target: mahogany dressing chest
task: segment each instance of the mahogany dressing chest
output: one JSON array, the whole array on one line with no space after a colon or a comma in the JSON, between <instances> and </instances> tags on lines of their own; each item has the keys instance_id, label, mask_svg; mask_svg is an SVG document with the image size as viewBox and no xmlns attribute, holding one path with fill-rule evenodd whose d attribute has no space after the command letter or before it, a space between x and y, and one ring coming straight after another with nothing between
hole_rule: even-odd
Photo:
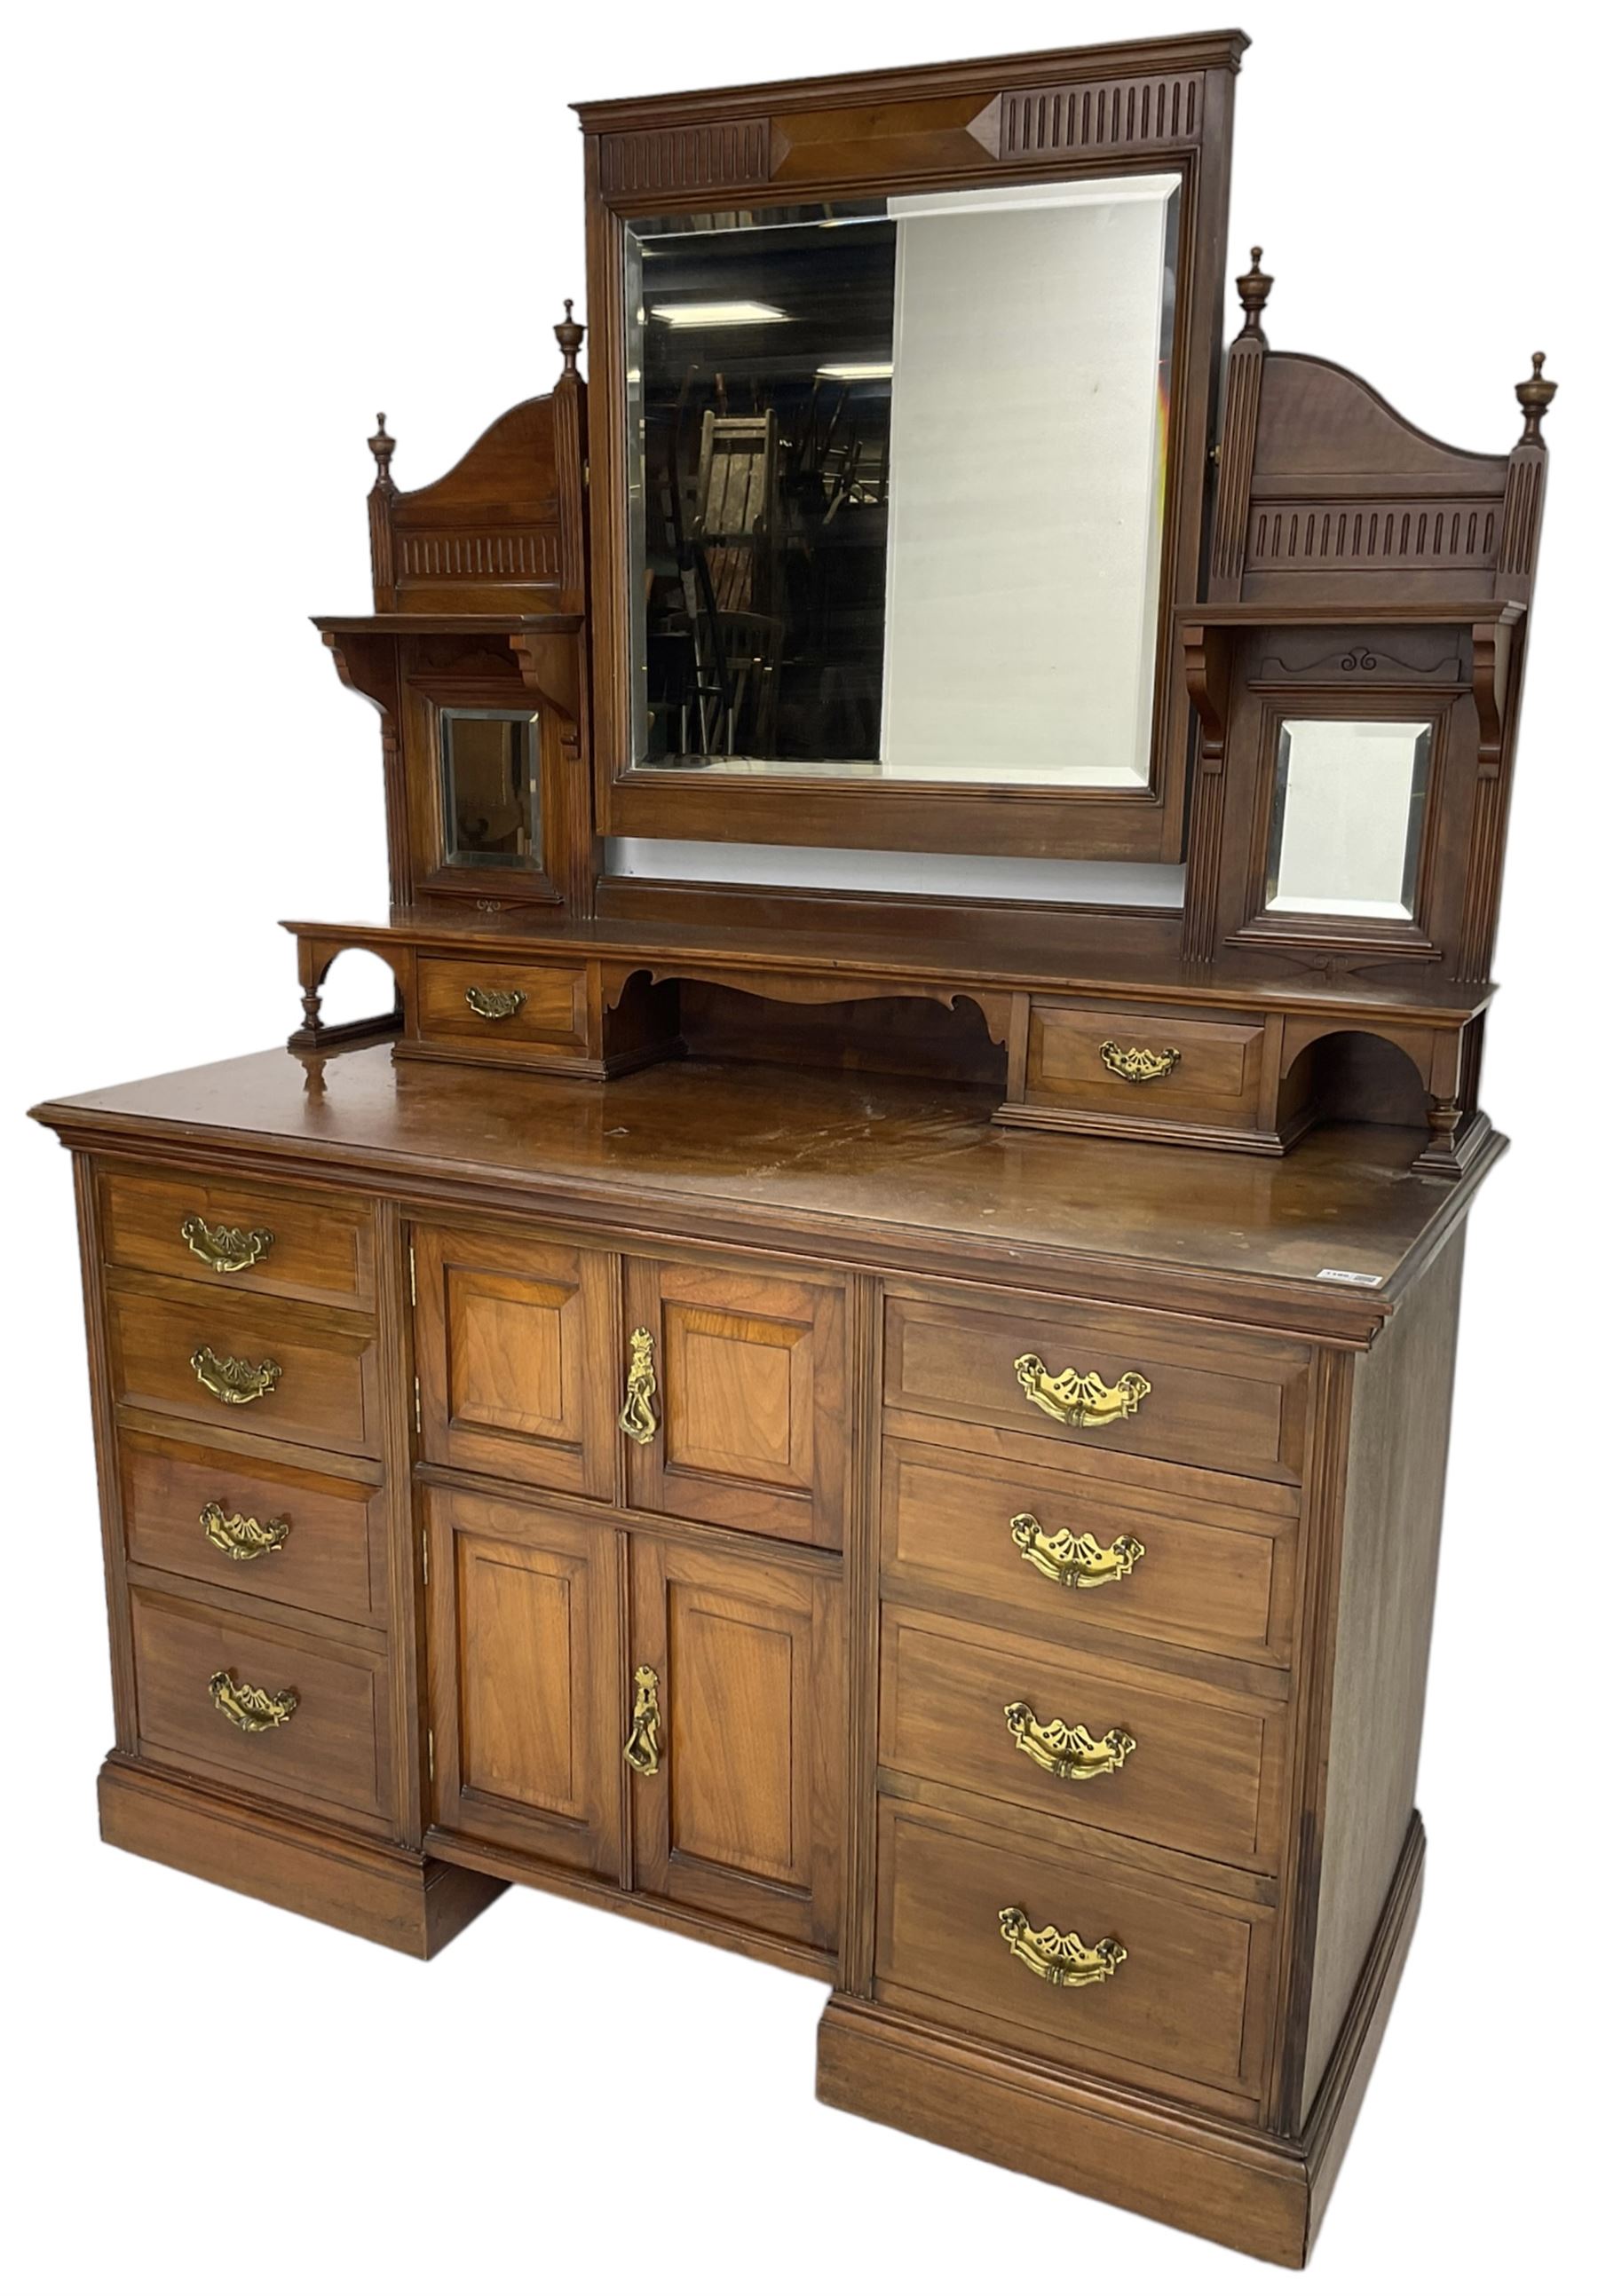
<instances>
[{"instance_id":1,"label":"mahogany dressing chest","mask_svg":"<svg viewBox=\"0 0 1598 2296\"><path fill-rule=\"evenodd\" d=\"M1229 142L1243 36L1227 34L584 107L589 320L556 325L562 369L431 486L401 488L383 416L371 441L373 611L318 619L337 675L378 714L392 901L382 924L294 923L304 1014L285 1048L41 1108L73 1153L89 1329L117 1725L100 1798L109 1842L421 1956L521 1882L828 1980L817 2075L821 2099L1290 2266L1304 2262L1359 2103L1416 1919L1425 1844L1413 1803L1467 1209L1500 1149L1478 1092L1553 389L1536 356L1501 452L1462 452L1423 435L1341 365L1269 346L1259 249L1225 317ZM322 1019L324 976L350 948L392 967L394 1010L356 1026Z\"/></svg>"}]
</instances>

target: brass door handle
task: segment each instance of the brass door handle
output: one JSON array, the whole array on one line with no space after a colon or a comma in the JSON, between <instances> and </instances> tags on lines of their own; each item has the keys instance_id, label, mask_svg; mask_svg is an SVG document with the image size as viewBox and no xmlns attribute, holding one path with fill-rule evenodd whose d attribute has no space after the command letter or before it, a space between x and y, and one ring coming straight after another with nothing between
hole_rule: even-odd
<instances>
[{"instance_id":1,"label":"brass door handle","mask_svg":"<svg viewBox=\"0 0 1598 2296\"><path fill-rule=\"evenodd\" d=\"M274 1390L283 1374L281 1365L268 1357L255 1365L244 1359L218 1356L207 1346L199 1347L188 1360L201 1385L229 1405L246 1405Z\"/></svg>"},{"instance_id":2,"label":"brass door handle","mask_svg":"<svg viewBox=\"0 0 1598 2296\"><path fill-rule=\"evenodd\" d=\"M465 1000L471 1013L489 1021L498 1021L515 1017L524 1004L524 994L517 990L496 990L470 986L465 990Z\"/></svg>"},{"instance_id":3,"label":"brass door handle","mask_svg":"<svg viewBox=\"0 0 1598 2296\"><path fill-rule=\"evenodd\" d=\"M1122 1047L1113 1039L1107 1039L1100 1046L1100 1056L1107 1070L1120 1078L1136 1085L1159 1079L1171 1074L1180 1062L1181 1052L1170 1046L1159 1052L1146 1047Z\"/></svg>"},{"instance_id":4,"label":"brass door handle","mask_svg":"<svg viewBox=\"0 0 1598 2296\"><path fill-rule=\"evenodd\" d=\"M265 1229L250 1231L224 1226L210 1226L199 1214L192 1214L182 1222L179 1234L191 1250L216 1273L232 1273L248 1269L263 1258L275 1242L274 1233Z\"/></svg>"},{"instance_id":5,"label":"brass door handle","mask_svg":"<svg viewBox=\"0 0 1598 2296\"><path fill-rule=\"evenodd\" d=\"M1136 1739L1124 1730L1114 1727L1097 1739L1085 1726L1069 1726L1058 1719L1042 1725L1028 1704L1016 1701L1003 1710L1005 1720L1018 1750L1043 1769L1062 1779L1086 1781L1112 1774L1121 1768L1136 1747Z\"/></svg>"},{"instance_id":6,"label":"brass door handle","mask_svg":"<svg viewBox=\"0 0 1598 2296\"><path fill-rule=\"evenodd\" d=\"M658 1699L659 1678L654 1668L642 1664L634 1672L634 1694L630 1727L623 1747L624 1759L638 1775L652 1776L659 1773L661 1718Z\"/></svg>"},{"instance_id":7,"label":"brass door handle","mask_svg":"<svg viewBox=\"0 0 1598 2296\"><path fill-rule=\"evenodd\" d=\"M1147 1551L1132 1534L1124 1534L1106 1549L1089 1533L1073 1533L1067 1527L1048 1535L1036 1516L1023 1513L1009 1519L1012 1540L1029 1563L1050 1582L1069 1588L1092 1588L1126 1578Z\"/></svg>"},{"instance_id":8,"label":"brass door handle","mask_svg":"<svg viewBox=\"0 0 1598 2296\"><path fill-rule=\"evenodd\" d=\"M1023 1393L1045 1414L1072 1428L1097 1428L1135 1414L1141 1402L1151 1393L1151 1382L1137 1371L1124 1372L1113 1386L1107 1386L1095 1372L1081 1374L1069 1367L1058 1374L1050 1374L1039 1356L1029 1352L1017 1358L1014 1366Z\"/></svg>"},{"instance_id":9,"label":"brass door handle","mask_svg":"<svg viewBox=\"0 0 1598 2296\"><path fill-rule=\"evenodd\" d=\"M655 1440L660 1424L655 1406L658 1393L655 1361L655 1341L651 1332L641 1325L630 1333L624 1402L617 1421L622 1431L641 1447Z\"/></svg>"},{"instance_id":10,"label":"brass door handle","mask_svg":"<svg viewBox=\"0 0 1598 2296\"><path fill-rule=\"evenodd\" d=\"M217 1710L243 1733L253 1734L288 1724L300 1704L299 1693L289 1688L274 1694L234 1679L230 1670L223 1669L212 1675L207 1685Z\"/></svg>"},{"instance_id":11,"label":"brass door handle","mask_svg":"<svg viewBox=\"0 0 1598 2296\"><path fill-rule=\"evenodd\" d=\"M1109 1980L1127 1958L1126 1949L1112 1937L1102 1938L1096 1947L1087 1947L1075 1931L1062 1932L1051 1924L1038 1931L1031 1929L1024 1907L1009 1906L999 1912L999 1926L1010 1951L1030 1972L1050 1984L1075 1988Z\"/></svg>"},{"instance_id":12,"label":"brass door handle","mask_svg":"<svg viewBox=\"0 0 1598 2296\"><path fill-rule=\"evenodd\" d=\"M199 1520L205 1539L222 1554L235 1561L251 1560L282 1551L291 1530L290 1520L284 1516L275 1517L263 1524L259 1519L239 1513L227 1513L220 1501L210 1501L202 1509Z\"/></svg>"}]
</instances>

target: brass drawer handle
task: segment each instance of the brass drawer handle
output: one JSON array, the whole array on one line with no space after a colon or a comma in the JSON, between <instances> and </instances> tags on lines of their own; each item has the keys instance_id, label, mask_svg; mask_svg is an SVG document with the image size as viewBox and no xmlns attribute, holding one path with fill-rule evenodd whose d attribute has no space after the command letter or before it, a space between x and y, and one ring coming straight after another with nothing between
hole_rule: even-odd
<instances>
[{"instance_id":1,"label":"brass drawer handle","mask_svg":"<svg viewBox=\"0 0 1598 2296\"><path fill-rule=\"evenodd\" d=\"M1004 1708L1004 1718L1018 1750L1055 1777L1084 1782L1117 1772L1135 1749L1137 1741L1125 1730L1113 1727L1098 1739L1083 1726L1069 1726L1058 1719L1041 1725L1031 1707L1018 1701Z\"/></svg>"},{"instance_id":2,"label":"brass drawer handle","mask_svg":"<svg viewBox=\"0 0 1598 2296\"><path fill-rule=\"evenodd\" d=\"M1137 1371L1124 1372L1113 1386L1107 1386L1095 1372L1081 1374L1069 1367L1058 1374L1050 1374L1039 1357L1030 1352L1016 1358L1014 1367L1024 1395L1047 1415L1072 1428L1097 1428L1135 1414L1141 1402L1151 1393L1151 1382Z\"/></svg>"},{"instance_id":3,"label":"brass drawer handle","mask_svg":"<svg viewBox=\"0 0 1598 2296\"><path fill-rule=\"evenodd\" d=\"M525 1000L523 992L516 990L485 989L469 985L464 993L466 1004L472 1013L485 1021L498 1021L513 1018L521 1011Z\"/></svg>"},{"instance_id":4,"label":"brass drawer handle","mask_svg":"<svg viewBox=\"0 0 1598 2296\"><path fill-rule=\"evenodd\" d=\"M1012 1954L1033 1973L1050 1984L1075 1988L1109 1980L1126 1960L1127 1951L1116 1939L1106 1937L1090 1948L1075 1931L1062 1933L1052 1925L1034 1931L1022 1907L1009 1906L1000 1911L998 1923Z\"/></svg>"},{"instance_id":5,"label":"brass drawer handle","mask_svg":"<svg viewBox=\"0 0 1598 2296\"><path fill-rule=\"evenodd\" d=\"M661 1717L658 1701L658 1675L648 1665L640 1665L635 1671L631 1726L623 1748L624 1759L641 1776L654 1776L659 1771Z\"/></svg>"},{"instance_id":6,"label":"brass drawer handle","mask_svg":"<svg viewBox=\"0 0 1598 2296\"><path fill-rule=\"evenodd\" d=\"M1015 1545L1031 1565L1050 1582L1069 1588L1090 1588L1116 1582L1127 1577L1147 1551L1131 1533L1123 1535L1106 1549L1089 1533L1073 1533L1067 1527L1048 1535L1035 1516L1023 1513L1010 1518L1009 1529Z\"/></svg>"},{"instance_id":7,"label":"brass drawer handle","mask_svg":"<svg viewBox=\"0 0 1598 2296\"><path fill-rule=\"evenodd\" d=\"M651 1442L658 1433L659 1423L655 1406L657 1396L654 1335L642 1325L630 1333L625 1396L618 1423L622 1431L641 1447Z\"/></svg>"},{"instance_id":8,"label":"brass drawer handle","mask_svg":"<svg viewBox=\"0 0 1598 2296\"><path fill-rule=\"evenodd\" d=\"M300 1705L299 1694L290 1688L273 1694L243 1682L235 1682L228 1669L214 1673L207 1685L217 1710L243 1732L252 1734L286 1725Z\"/></svg>"},{"instance_id":9,"label":"brass drawer handle","mask_svg":"<svg viewBox=\"0 0 1598 2296\"><path fill-rule=\"evenodd\" d=\"M200 1523L206 1540L224 1554L235 1561L251 1560L282 1551L291 1529L289 1518L277 1516L263 1524L259 1519L239 1513L227 1513L219 1501L211 1501L201 1510Z\"/></svg>"},{"instance_id":10,"label":"brass drawer handle","mask_svg":"<svg viewBox=\"0 0 1598 2296\"><path fill-rule=\"evenodd\" d=\"M265 1229L250 1231L224 1226L211 1226L199 1215L194 1213L185 1219L180 1227L180 1239L215 1273L235 1273L251 1268L267 1254L276 1240L273 1232Z\"/></svg>"},{"instance_id":11,"label":"brass drawer handle","mask_svg":"<svg viewBox=\"0 0 1598 2296\"><path fill-rule=\"evenodd\" d=\"M218 1356L208 1346L202 1346L190 1357L190 1363L201 1385L227 1404L246 1405L272 1391L283 1375L282 1366L269 1357L254 1365L244 1359Z\"/></svg>"},{"instance_id":12,"label":"brass drawer handle","mask_svg":"<svg viewBox=\"0 0 1598 2296\"><path fill-rule=\"evenodd\" d=\"M1122 1047L1113 1039L1107 1039L1100 1046L1100 1055L1105 1068L1112 1074L1133 1084L1142 1084L1169 1076L1178 1065L1182 1055L1178 1048L1169 1047L1158 1052L1144 1047Z\"/></svg>"}]
</instances>

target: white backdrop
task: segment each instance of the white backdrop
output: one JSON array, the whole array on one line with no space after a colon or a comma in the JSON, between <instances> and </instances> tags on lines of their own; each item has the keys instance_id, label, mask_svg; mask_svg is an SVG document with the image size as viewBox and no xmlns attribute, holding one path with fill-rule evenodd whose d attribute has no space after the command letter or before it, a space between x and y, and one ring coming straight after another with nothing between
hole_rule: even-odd
<instances>
[{"instance_id":1,"label":"white backdrop","mask_svg":"<svg viewBox=\"0 0 1598 2296\"><path fill-rule=\"evenodd\" d=\"M1180 2296L1285 2287L1266 2267L816 2107L809 2095L820 1988L523 1890L424 1968L96 1846L92 1781L111 1730L68 1165L24 1102L269 1045L296 1017L292 949L276 918L371 914L384 897L374 716L340 687L305 615L366 603L366 437L384 408L407 488L438 475L500 408L554 381L560 298L582 298L579 146L567 98L1192 29L1198 0L998 0L979 16L936 0L830 12L474 4L85 5L57 0L12 26L0 138L10 246L4 275L5 740L12 898L5 1264L11 1345L4 1601L7 2064L0 2273L25 2296L194 2296L230 2286L355 2296L491 2289L650 2296L970 2296L1096 2287ZM1507 448L1532 347L1565 386L1547 424L1554 461L1485 1097L1517 1146L1474 1214L1422 1798L1433 1842L1428 1897L1408 1973L1312 2271L1314 2296L1458 2295L1591 2284L1581 2035L1591 2005L1590 1887L1591 1347L1578 1300L1591 1086L1573 983L1592 963L1591 587L1575 561L1593 533L1590 236L1565 221L1586 194L1585 75L1555 17L1508 23L1500 7L1253 0L1238 118L1231 272L1257 239L1277 279L1268 333L1365 373L1413 421L1468 447Z\"/></svg>"}]
</instances>

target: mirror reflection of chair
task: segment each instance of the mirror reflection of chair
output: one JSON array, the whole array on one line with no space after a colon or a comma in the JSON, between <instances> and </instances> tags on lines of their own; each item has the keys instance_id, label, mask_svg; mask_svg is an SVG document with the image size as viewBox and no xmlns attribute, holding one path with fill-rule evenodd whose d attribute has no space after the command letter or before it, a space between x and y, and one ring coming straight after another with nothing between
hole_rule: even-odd
<instances>
[{"instance_id":1,"label":"mirror reflection of chair","mask_svg":"<svg viewBox=\"0 0 1598 2296\"><path fill-rule=\"evenodd\" d=\"M695 636L696 738L700 755L764 755L774 742L783 646L783 625L776 604L778 437L776 411L746 416L706 410L703 417L690 537L691 563L687 574Z\"/></svg>"}]
</instances>

